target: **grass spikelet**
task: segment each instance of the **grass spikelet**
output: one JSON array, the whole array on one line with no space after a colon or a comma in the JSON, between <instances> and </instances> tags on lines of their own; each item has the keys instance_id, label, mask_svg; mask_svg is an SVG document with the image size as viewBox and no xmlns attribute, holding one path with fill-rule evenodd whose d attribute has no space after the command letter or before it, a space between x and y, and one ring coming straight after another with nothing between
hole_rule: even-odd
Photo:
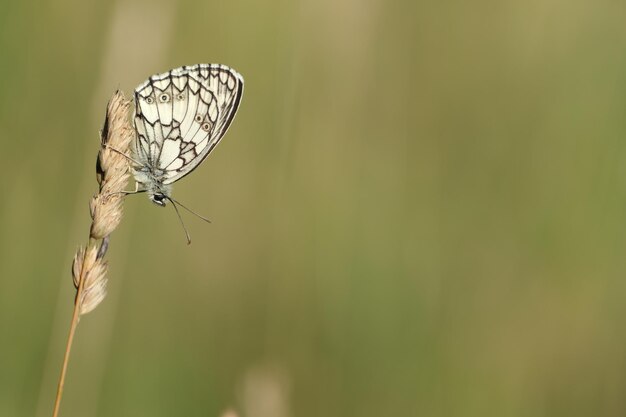
<instances>
[{"instance_id":1,"label":"grass spikelet","mask_svg":"<svg viewBox=\"0 0 626 417\"><path fill-rule=\"evenodd\" d=\"M96 308L106 296L106 283L107 262L103 259L109 246L109 236L119 224L122 218L124 192L129 176L129 160L126 156L133 138L134 132L129 120L130 101L126 99L121 91L117 91L112 97L108 104L104 127L101 132L101 145L96 163L96 172L100 190L92 197L89 207L92 220L87 247L79 247L74 257L72 268L72 277L76 292L73 313L54 406L53 417L58 416L72 343L80 316L89 312Z\"/></svg>"}]
</instances>

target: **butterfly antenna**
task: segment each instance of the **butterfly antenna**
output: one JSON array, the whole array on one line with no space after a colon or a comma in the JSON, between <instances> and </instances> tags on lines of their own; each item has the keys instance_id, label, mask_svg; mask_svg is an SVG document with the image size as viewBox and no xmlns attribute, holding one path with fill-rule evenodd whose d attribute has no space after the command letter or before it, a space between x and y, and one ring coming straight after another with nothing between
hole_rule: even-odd
<instances>
[{"instance_id":1,"label":"butterfly antenna","mask_svg":"<svg viewBox=\"0 0 626 417\"><path fill-rule=\"evenodd\" d=\"M179 205L186 210L192 214L203 220L208 223L210 223L212 222L208 219L202 216L185 206L181 203L179 201L172 199L174 198L169 198L170 201L174 202Z\"/></svg>"},{"instance_id":2,"label":"butterfly antenna","mask_svg":"<svg viewBox=\"0 0 626 417\"><path fill-rule=\"evenodd\" d=\"M168 197L166 197L172 204L175 210L181 224L185 233L188 245L192 244L191 243L191 239L189 234L185 226L182 218L176 204L176 201Z\"/></svg>"}]
</instances>

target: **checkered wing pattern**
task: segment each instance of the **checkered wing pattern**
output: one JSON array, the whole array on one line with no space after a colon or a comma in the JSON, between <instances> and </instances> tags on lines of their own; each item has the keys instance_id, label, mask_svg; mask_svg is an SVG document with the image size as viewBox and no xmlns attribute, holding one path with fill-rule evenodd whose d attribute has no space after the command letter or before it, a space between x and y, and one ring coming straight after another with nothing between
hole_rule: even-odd
<instances>
[{"instance_id":1,"label":"checkered wing pattern","mask_svg":"<svg viewBox=\"0 0 626 417\"><path fill-rule=\"evenodd\" d=\"M134 119L137 135L134 152L135 159L158 176L161 184L171 184L193 171L208 155L221 140L235 116L243 93L243 77L228 66L216 64L201 64L181 67L162 74L152 76L135 90L136 113Z\"/></svg>"}]
</instances>

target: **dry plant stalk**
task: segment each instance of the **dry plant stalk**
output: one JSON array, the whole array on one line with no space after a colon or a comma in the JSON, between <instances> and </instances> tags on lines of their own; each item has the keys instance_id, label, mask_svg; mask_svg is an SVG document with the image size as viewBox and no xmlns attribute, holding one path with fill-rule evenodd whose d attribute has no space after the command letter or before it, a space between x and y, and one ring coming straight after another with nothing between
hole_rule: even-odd
<instances>
[{"instance_id":1,"label":"dry plant stalk","mask_svg":"<svg viewBox=\"0 0 626 417\"><path fill-rule=\"evenodd\" d=\"M55 401L53 417L57 417L61 400L71 347L80 316L91 311L99 305L106 295L106 280L107 263L104 259L109 243L109 236L121 221L124 190L130 175L128 153L134 132L129 120L130 101L126 99L121 91L117 91L109 101L104 125L101 135L101 148L99 152L96 167L99 191L90 201L91 224L88 244L78 249L74 257L72 269L73 282L76 289L74 308Z\"/></svg>"}]
</instances>

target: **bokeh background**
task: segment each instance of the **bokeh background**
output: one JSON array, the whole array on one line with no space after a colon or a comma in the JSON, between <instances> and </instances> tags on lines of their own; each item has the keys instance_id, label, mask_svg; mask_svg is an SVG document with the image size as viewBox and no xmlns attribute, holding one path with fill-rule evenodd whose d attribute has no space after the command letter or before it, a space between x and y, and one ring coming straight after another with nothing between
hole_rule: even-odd
<instances>
[{"instance_id":1,"label":"bokeh background","mask_svg":"<svg viewBox=\"0 0 626 417\"><path fill-rule=\"evenodd\" d=\"M626 414L626 34L624 2L604 0L456 1L371 0L177 1L56 1L0 2L0 160L2 168L0 224L0 416L50 416L72 308L71 257L88 235L88 200L97 189L94 164L107 100L118 87L129 93L149 75L187 64L215 62L232 66L245 76L246 88L240 112L222 144L195 173L174 186L174 197L213 220L210 226L183 212L194 243L188 247L173 209L156 207L142 195L127 198L124 221L111 239L108 298L80 321L61 410L61 416L238 416L242 417L337 416L622 416Z\"/></svg>"}]
</instances>

